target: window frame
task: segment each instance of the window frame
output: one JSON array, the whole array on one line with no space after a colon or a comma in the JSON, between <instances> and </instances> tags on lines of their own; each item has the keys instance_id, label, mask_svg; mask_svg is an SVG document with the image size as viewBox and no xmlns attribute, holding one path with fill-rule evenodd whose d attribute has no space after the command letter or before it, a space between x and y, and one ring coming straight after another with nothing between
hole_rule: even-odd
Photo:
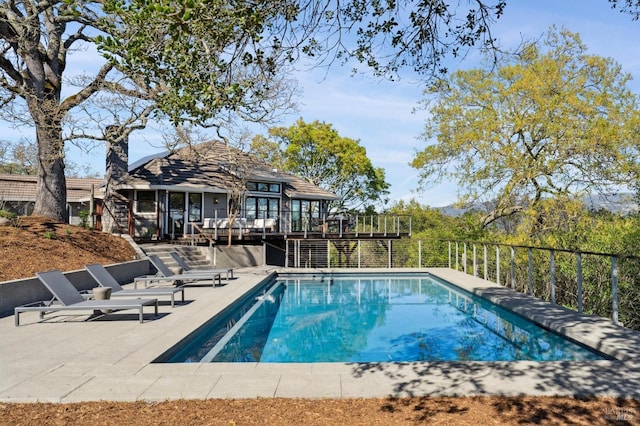
<instances>
[{"instance_id":1,"label":"window frame","mask_svg":"<svg viewBox=\"0 0 640 426\"><path fill-rule=\"evenodd\" d=\"M157 191L153 190L136 190L135 197L136 201L135 205L135 209L136 213L140 213L144 214L155 213L157 212ZM151 194L153 199L140 199L140 194ZM151 204L152 208L145 209L140 207L150 204Z\"/></svg>"}]
</instances>

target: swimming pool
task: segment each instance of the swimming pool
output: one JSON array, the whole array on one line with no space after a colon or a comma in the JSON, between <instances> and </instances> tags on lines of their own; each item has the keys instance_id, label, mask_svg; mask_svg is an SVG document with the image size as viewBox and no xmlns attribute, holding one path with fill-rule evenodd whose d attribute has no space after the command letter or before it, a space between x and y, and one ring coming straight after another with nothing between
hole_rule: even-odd
<instances>
[{"instance_id":1,"label":"swimming pool","mask_svg":"<svg viewBox=\"0 0 640 426\"><path fill-rule=\"evenodd\" d=\"M232 308L222 313L159 358L156 362L258 362L269 363L455 361L507 361L526 360L543 361L572 360L576 361L605 359L602 355L532 323L521 317L435 277L424 274L379 274L291 275L283 274L255 290Z\"/></svg>"}]
</instances>

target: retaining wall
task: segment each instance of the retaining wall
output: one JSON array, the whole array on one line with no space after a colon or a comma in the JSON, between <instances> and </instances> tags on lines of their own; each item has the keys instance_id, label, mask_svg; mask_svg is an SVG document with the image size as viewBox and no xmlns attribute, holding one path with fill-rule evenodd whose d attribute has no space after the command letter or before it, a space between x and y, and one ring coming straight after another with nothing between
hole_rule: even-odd
<instances>
[{"instance_id":1,"label":"retaining wall","mask_svg":"<svg viewBox=\"0 0 640 426\"><path fill-rule=\"evenodd\" d=\"M14 313L14 307L40 301L49 300L53 297L51 294L36 276L30 278L0 282L0 316L4 317ZM120 284L131 283L135 277L148 274L150 269L150 264L146 258L144 259L104 266ZM86 271L86 269L71 271L63 273L74 285L79 290L88 290L99 286Z\"/></svg>"},{"instance_id":2,"label":"retaining wall","mask_svg":"<svg viewBox=\"0 0 640 426\"><path fill-rule=\"evenodd\" d=\"M212 265L217 268L240 268L245 267L260 266L265 264L265 251L264 246L260 245L254 246L244 245L239 245L235 246L216 246L206 249L212 251L208 256L212 261Z\"/></svg>"}]
</instances>

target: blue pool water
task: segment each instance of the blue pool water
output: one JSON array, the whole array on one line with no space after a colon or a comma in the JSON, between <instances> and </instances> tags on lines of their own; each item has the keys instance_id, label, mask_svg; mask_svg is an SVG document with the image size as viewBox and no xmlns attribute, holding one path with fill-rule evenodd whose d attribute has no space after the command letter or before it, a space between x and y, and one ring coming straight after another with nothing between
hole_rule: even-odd
<instances>
[{"instance_id":1,"label":"blue pool water","mask_svg":"<svg viewBox=\"0 0 640 426\"><path fill-rule=\"evenodd\" d=\"M248 298L232 312L228 312L182 342L158 362L268 362L291 363L335 362L472 361L501 361L530 360L539 361L604 359L601 355L533 324L514 314L436 278L426 275L351 275L320 276L313 280L304 276L281 277Z\"/></svg>"}]
</instances>

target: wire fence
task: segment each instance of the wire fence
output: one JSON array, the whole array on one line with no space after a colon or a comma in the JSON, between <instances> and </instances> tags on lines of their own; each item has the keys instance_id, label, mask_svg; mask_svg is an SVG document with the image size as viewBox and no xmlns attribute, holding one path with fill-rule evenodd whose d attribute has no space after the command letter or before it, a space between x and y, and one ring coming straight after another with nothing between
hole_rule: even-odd
<instances>
[{"instance_id":1,"label":"wire fence","mask_svg":"<svg viewBox=\"0 0 640 426\"><path fill-rule=\"evenodd\" d=\"M286 241L285 267L308 268L420 268L430 266L448 267L447 248L447 242L432 242L424 245L424 241L409 239L290 239Z\"/></svg>"},{"instance_id":2,"label":"wire fence","mask_svg":"<svg viewBox=\"0 0 640 426\"><path fill-rule=\"evenodd\" d=\"M285 266L300 268L409 268L448 267L502 285L578 312L611 318L613 322L640 331L640 257L539 247L520 246L482 242L401 239L288 239L285 248Z\"/></svg>"}]
</instances>

